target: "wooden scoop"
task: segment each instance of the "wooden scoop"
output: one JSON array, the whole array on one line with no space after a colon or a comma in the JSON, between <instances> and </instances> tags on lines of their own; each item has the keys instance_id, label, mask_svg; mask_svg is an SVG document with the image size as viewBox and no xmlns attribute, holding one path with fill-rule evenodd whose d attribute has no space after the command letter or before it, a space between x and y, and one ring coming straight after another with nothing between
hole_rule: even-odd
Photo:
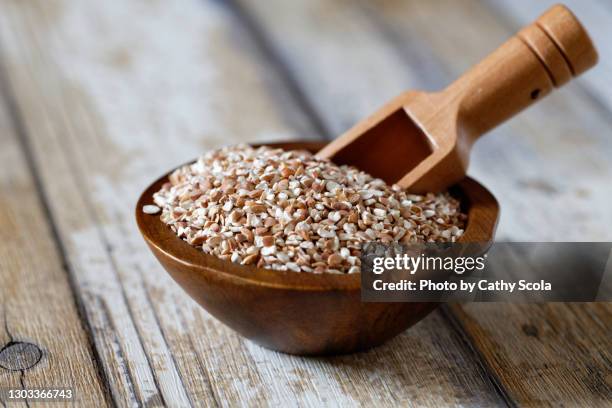
<instances>
[{"instance_id":1,"label":"wooden scoop","mask_svg":"<svg viewBox=\"0 0 612 408\"><path fill-rule=\"evenodd\" d=\"M569 9L562 5L555 5L441 92L431 93L416 91L405 92L388 103L371 116L363 120L317 153L319 157L328 158L339 164L350 164L390 183L395 183L413 192L440 191L464 178L467 169L470 149L477 138L546 95L555 87L562 85L591 67L598 61L597 53L587 32Z\"/></svg>"}]
</instances>

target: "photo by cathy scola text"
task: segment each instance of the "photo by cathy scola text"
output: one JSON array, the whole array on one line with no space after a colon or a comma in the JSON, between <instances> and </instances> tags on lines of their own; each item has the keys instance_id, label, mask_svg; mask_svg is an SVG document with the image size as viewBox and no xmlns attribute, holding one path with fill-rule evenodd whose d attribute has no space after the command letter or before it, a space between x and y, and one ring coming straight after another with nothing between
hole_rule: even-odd
<instances>
[{"instance_id":1,"label":"photo by cathy scola text","mask_svg":"<svg viewBox=\"0 0 612 408\"><path fill-rule=\"evenodd\" d=\"M612 244L597 242L586 243L542 242L503 242L491 244L465 243L432 243L407 245L395 244L388 245L372 242L364 245L362 251L362 301L480 301L541 302L549 301L586 302L612 300Z\"/></svg>"},{"instance_id":2,"label":"photo by cathy scola text","mask_svg":"<svg viewBox=\"0 0 612 408\"><path fill-rule=\"evenodd\" d=\"M536 282L521 280L514 282L499 280L490 281L485 279L481 279L476 281L462 280L455 282L447 281L437 282L427 279L417 281L402 280L398 282L386 282L382 280L375 280L373 284L374 290L381 291L459 291L470 293L474 293L477 291L494 291L512 293L516 291L548 291L552 290L552 284L543 280Z\"/></svg>"}]
</instances>

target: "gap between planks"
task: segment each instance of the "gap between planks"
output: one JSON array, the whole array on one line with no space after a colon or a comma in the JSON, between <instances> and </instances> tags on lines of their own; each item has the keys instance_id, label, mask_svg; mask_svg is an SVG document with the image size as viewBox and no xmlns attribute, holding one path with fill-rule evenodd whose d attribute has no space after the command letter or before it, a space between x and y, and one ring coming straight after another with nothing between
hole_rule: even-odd
<instances>
[{"instance_id":1,"label":"gap between planks","mask_svg":"<svg viewBox=\"0 0 612 408\"><path fill-rule=\"evenodd\" d=\"M65 283L61 277L67 270L67 262L51 217L35 164L32 160L24 134L23 124L14 103L5 74L5 68L0 62L0 126L3 130L4 140L3 145L11 156L2 163L11 167L2 172L8 177L9 185L17 179L25 181L30 189L27 196L21 197L30 208L28 220L19 218L20 214L10 208L3 208L7 216L14 215L15 226L34 221L31 233L36 232L36 236L27 237L29 243L23 243L24 247L35 247L36 252L28 255L34 260L41 256L48 256L44 261L48 266L33 270L29 269L27 263L23 265L16 263L17 270L4 269L4 273L12 273L5 282L4 290L9 290L11 280L19 279L22 285L34 293L42 291L40 287L27 283L28 279L19 276L23 273L36 276L38 284L52 280L49 284L54 289L52 294L38 293L31 301L38 302L49 301L49 304L35 305L22 309L19 321L15 323L15 334L10 328L8 309L19 303L24 295L23 291L8 293L2 306L5 333L9 336L9 342L30 342L40 349L41 356L31 369L19 371L19 385L23 388L57 386L73 386L77 401L90 404L94 401L107 404L111 402L104 375L91 340L91 333L73 294L74 290L67 275ZM30 322L35 322L39 319L47 319L44 324L53 324L56 316L67 312L62 318L76 326L65 332L66 348L57 345L62 343L53 332L40 333L39 327L29 327ZM65 377L72 378L73 384L50 384L38 364L48 368L57 376L56 381ZM66 310L59 310L54 301L66 302L65 298L57 299L61 294L67 299ZM9 225L2 228L8 234L16 234ZM71 372L63 373L72 365L81 367ZM9 249L9 256L18 260L21 254L11 254ZM71 331L82 333L83 338L76 337ZM15 191L5 191L6 197L10 197ZM71 344L76 340L81 340L82 344ZM86 377L91 369L92 378ZM52 312L52 318L45 315ZM54 330L63 330L60 326ZM37 312L41 314L32 317Z\"/></svg>"}]
</instances>

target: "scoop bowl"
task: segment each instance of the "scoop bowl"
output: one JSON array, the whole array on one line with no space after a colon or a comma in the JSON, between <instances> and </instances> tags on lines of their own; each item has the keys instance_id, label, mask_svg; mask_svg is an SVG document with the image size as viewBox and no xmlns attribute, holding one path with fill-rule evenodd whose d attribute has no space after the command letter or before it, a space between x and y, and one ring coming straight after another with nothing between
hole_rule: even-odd
<instances>
[{"instance_id":1,"label":"scoop bowl","mask_svg":"<svg viewBox=\"0 0 612 408\"><path fill-rule=\"evenodd\" d=\"M192 246L182 240L156 215L144 214L142 206L153 203L153 196L167 180L167 173L151 185L141 194L136 207L136 218L139 229L152 252L172 278L195 300L212 315L243 336L267 348L291 354L310 355L342 354L364 350L383 343L415 324L437 307L438 303L361 303L360 275L318 274L270 270L223 261ZM467 177L451 189L451 193L461 200L463 209L468 215L467 226L460 242L492 243L499 214L499 206L492 194L474 180ZM317 153L325 144L321 142L287 142L267 145L287 149L303 149Z\"/></svg>"}]
</instances>

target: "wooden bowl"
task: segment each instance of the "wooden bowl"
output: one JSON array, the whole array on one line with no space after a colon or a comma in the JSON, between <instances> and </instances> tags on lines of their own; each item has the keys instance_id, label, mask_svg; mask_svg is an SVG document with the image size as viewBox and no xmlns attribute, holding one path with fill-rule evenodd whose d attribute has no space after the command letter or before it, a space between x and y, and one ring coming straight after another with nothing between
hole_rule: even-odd
<instances>
[{"instance_id":1,"label":"wooden bowl","mask_svg":"<svg viewBox=\"0 0 612 408\"><path fill-rule=\"evenodd\" d=\"M165 174L143 192L136 206L136 217L139 228L149 247L166 270L183 289L212 315L242 335L267 348L291 354L308 355L340 354L364 350L385 342L419 321L436 307L437 303L362 303L360 299L360 275L317 274L270 270L226 262L207 254L178 238L172 230L160 220L159 214L149 215L142 212L142 205L153 203L152 196L168 178ZM468 216L467 226L461 242L492 242L499 213L498 202L485 188L469 177L454 186L452 192L460 199ZM315 152L325 145L320 142L271 143L270 146L288 149L304 149Z\"/></svg>"}]
</instances>

